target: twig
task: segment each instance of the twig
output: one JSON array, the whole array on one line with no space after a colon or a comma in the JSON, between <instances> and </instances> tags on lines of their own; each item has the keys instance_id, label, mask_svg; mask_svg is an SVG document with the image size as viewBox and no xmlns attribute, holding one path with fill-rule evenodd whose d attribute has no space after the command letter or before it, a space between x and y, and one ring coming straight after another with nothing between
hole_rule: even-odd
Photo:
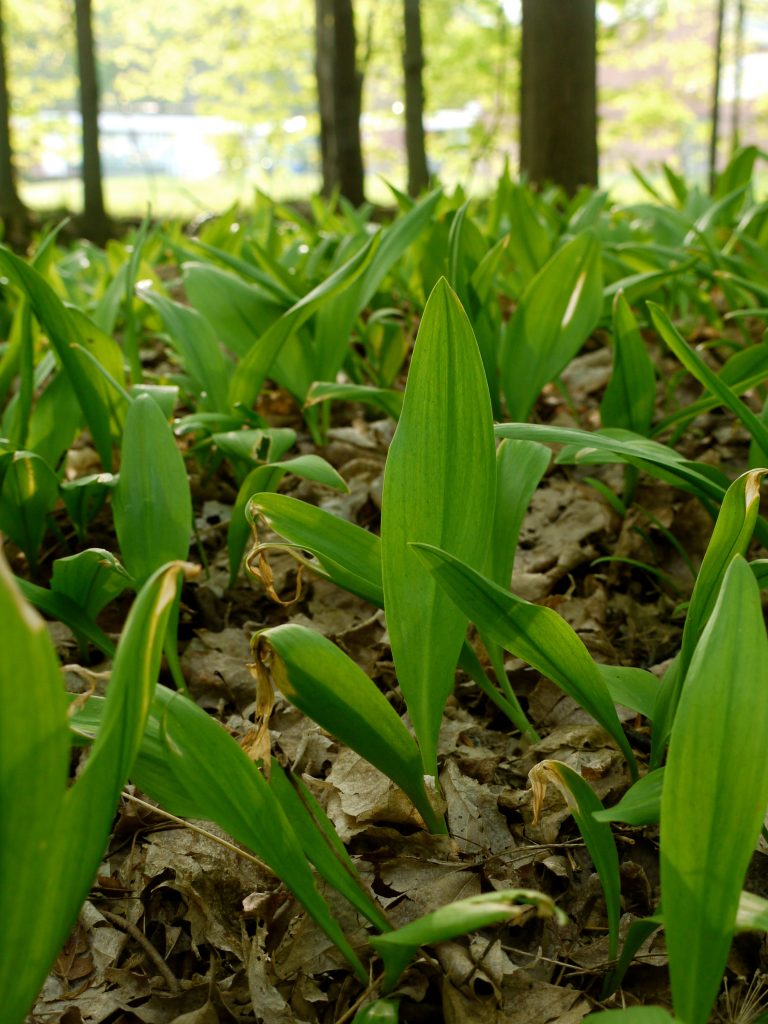
<instances>
[{"instance_id":1,"label":"twig","mask_svg":"<svg viewBox=\"0 0 768 1024\"><path fill-rule=\"evenodd\" d=\"M101 915L112 925L127 934L137 942L165 980L168 990L175 995L180 994L182 990L178 981L163 958L145 934L135 925L126 919L106 910L100 910Z\"/></svg>"},{"instance_id":2,"label":"twig","mask_svg":"<svg viewBox=\"0 0 768 1024\"><path fill-rule=\"evenodd\" d=\"M337 1019L336 1024L345 1024L352 1019L362 1005L378 988L383 980L384 974L382 973L379 977L372 980L368 986L357 999L342 1016Z\"/></svg>"},{"instance_id":3,"label":"twig","mask_svg":"<svg viewBox=\"0 0 768 1024\"><path fill-rule=\"evenodd\" d=\"M272 868L250 852L241 848L213 833L199 826L193 824L137 797L123 790L122 796L126 799L182 827L197 833L211 840L235 853L239 856L250 861L272 876L277 877Z\"/></svg>"}]
</instances>

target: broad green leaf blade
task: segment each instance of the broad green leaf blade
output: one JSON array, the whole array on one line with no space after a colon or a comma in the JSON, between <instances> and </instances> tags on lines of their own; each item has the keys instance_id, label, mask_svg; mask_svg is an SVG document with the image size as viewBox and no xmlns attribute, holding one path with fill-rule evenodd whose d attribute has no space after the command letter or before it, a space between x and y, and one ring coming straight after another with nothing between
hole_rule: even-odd
<instances>
[{"instance_id":1,"label":"broad green leaf blade","mask_svg":"<svg viewBox=\"0 0 768 1024\"><path fill-rule=\"evenodd\" d=\"M413 244L431 220L441 195L439 189L424 197L407 213L377 235L376 250L366 262L362 272L348 289L320 307L315 337L318 361L315 380L334 380L347 354L350 334L356 318L371 300L388 272L409 246Z\"/></svg>"},{"instance_id":2,"label":"broad green leaf blade","mask_svg":"<svg viewBox=\"0 0 768 1024\"><path fill-rule=\"evenodd\" d=\"M424 544L413 544L414 549L445 592L484 633L511 653L521 658L556 684L593 716L614 739L629 763L632 773L636 777L637 767L633 752L624 734L607 687L595 663L575 631L552 609L530 603L504 590L447 552Z\"/></svg>"},{"instance_id":3,"label":"broad green leaf blade","mask_svg":"<svg viewBox=\"0 0 768 1024\"><path fill-rule=\"evenodd\" d=\"M381 999L365 1005L355 1016L351 1024L398 1024L399 1018L399 999Z\"/></svg>"},{"instance_id":4,"label":"broad green leaf blade","mask_svg":"<svg viewBox=\"0 0 768 1024\"><path fill-rule=\"evenodd\" d=\"M349 286L367 268L378 247L380 235L376 235L346 263L281 316L250 349L248 353L237 366L230 383L229 398L233 407L239 403L249 408L255 403L264 380L286 341L294 334L307 319L334 296ZM313 378L323 378L328 376L316 370L306 383L307 389Z\"/></svg>"},{"instance_id":5,"label":"broad green leaf blade","mask_svg":"<svg viewBox=\"0 0 768 1024\"><path fill-rule=\"evenodd\" d=\"M632 921L626 934L621 952L614 968L604 982L603 989L601 994L602 998L606 998L618 989L635 956L642 945L663 923L661 915L658 911L655 915L645 918L639 918Z\"/></svg>"},{"instance_id":6,"label":"broad green leaf blade","mask_svg":"<svg viewBox=\"0 0 768 1024\"><path fill-rule=\"evenodd\" d=\"M524 439L575 446L574 462L626 462L703 499L722 500L729 482L722 472L712 472L713 467L687 461L676 451L658 442L634 436L612 436L605 432L590 432L572 428L551 427L541 424L509 423L494 426L496 437Z\"/></svg>"},{"instance_id":7,"label":"broad green leaf blade","mask_svg":"<svg viewBox=\"0 0 768 1024\"><path fill-rule=\"evenodd\" d=\"M656 392L655 372L633 313L623 293L619 291L613 305L613 366L611 378L602 398L600 409L602 426L624 428L641 435L647 435L653 418Z\"/></svg>"},{"instance_id":8,"label":"broad green leaf blade","mask_svg":"<svg viewBox=\"0 0 768 1024\"><path fill-rule=\"evenodd\" d=\"M44 622L24 601L0 551L0 620L3 624L3 656L0 662L0 893L0 989L2 993L4 1018L11 1024L21 1022L29 1010L49 966L58 951L57 934L47 932L59 923L50 921L44 905L38 909L42 887L51 868L52 841L55 850L58 821L67 786L69 749L61 673Z\"/></svg>"},{"instance_id":9,"label":"broad green leaf blade","mask_svg":"<svg viewBox=\"0 0 768 1024\"><path fill-rule=\"evenodd\" d=\"M112 441L110 427L110 411L104 400L101 381L94 376L93 371L73 346L88 344L76 322L74 312L66 308L46 280L32 267L6 249L0 247L0 270L28 297L35 315L47 334L78 398L104 468L110 470L112 458Z\"/></svg>"},{"instance_id":10,"label":"broad green leaf blade","mask_svg":"<svg viewBox=\"0 0 768 1024\"><path fill-rule=\"evenodd\" d=\"M191 701L160 686L156 691L145 733L131 776L140 788L171 813L181 817L214 821L231 836L258 855L287 885L313 918L352 963L360 980L365 982L366 974L317 888L298 839L286 815L260 770L221 726ZM74 716L73 728L85 736L98 735L103 710L99 698L92 698L86 707Z\"/></svg>"},{"instance_id":11,"label":"broad green leaf blade","mask_svg":"<svg viewBox=\"0 0 768 1024\"><path fill-rule=\"evenodd\" d=\"M490 568L489 575L500 586L507 587L511 579L520 528L532 496L548 466L551 456L547 448L534 442L502 440L496 451L496 497L491 542L488 560ZM509 684L504 666L502 649L487 637L482 638L499 685L504 692L504 699L509 706L512 722L535 742L540 738L527 719L514 692ZM488 692L482 682L481 687Z\"/></svg>"},{"instance_id":12,"label":"broad green leaf blade","mask_svg":"<svg viewBox=\"0 0 768 1024\"><path fill-rule=\"evenodd\" d=\"M574 818L599 877L605 900L609 934L609 957L614 960L618 953L619 931L619 922L621 910L621 889L618 854L610 826L596 818L596 813L603 810L602 803L587 782L576 772L564 763L553 760L545 760L535 765L529 773L532 789L534 822L539 818L547 786L550 781L558 788Z\"/></svg>"},{"instance_id":13,"label":"broad green leaf blade","mask_svg":"<svg viewBox=\"0 0 768 1024\"><path fill-rule=\"evenodd\" d=\"M217 448L235 462L239 462L249 467L279 460L296 442L296 432L290 428L275 428L271 429L254 428L250 429L237 429L213 433L211 437Z\"/></svg>"},{"instance_id":14,"label":"broad green leaf blade","mask_svg":"<svg viewBox=\"0 0 768 1024\"><path fill-rule=\"evenodd\" d=\"M566 923L566 917L549 896L533 890L509 889L470 897L444 906L396 930L371 938L371 943L384 961L385 969L383 988L385 992L391 990L419 947L439 943L490 925L512 921L527 914L533 906L538 916L555 919L559 925Z\"/></svg>"},{"instance_id":15,"label":"broad green leaf blade","mask_svg":"<svg viewBox=\"0 0 768 1024\"><path fill-rule=\"evenodd\" d=\"M36 569L39 550L47 528L47 517L58 499L58 482L51 468L37 455L31 452L19 451L13 454L5 472L0 499L0 529L10 537L24 552L33 570Z\"/></svg>"},{"instance_id":16,"label":"broad green leaf blade","mask_svg":"<svg viewBox=\"0 0 768 1024\"><path fill-rule=\"evenodd\" d=\"M294 774L288 775L274 758L269 779L270 787L287 818L290 822L308 860L314 864L321 876L346 898L379 931L385 932L391 930L391 926L379 908L374 902L357 872L351 859L328 817L307 786Z\"/></svg>"},{"instance_id":17,"label":"broad green leaf blade","mask_svg":"<svg viewBox=\"0 0 768 1024\"><path fill-rule=\"evenodd\" d=\"M288 460L257 467L251 471L240 486L232 512L232 517L227 535L230 571L230 586L233 586L239 570L250 532L250 525L245 514L249 500L255 493L275 491L286 474L291 473L301 478L315 481L343 492L349 491L346 482L326 460L316 455L308 454Z\"/></svg>"},{"instance_id":18,"label":"broad green leaf blade","mask_svg":"<svg viewBox=\"0 0 768 1024\"><path fill-rule=\"evenodd\" d=\"M286 295L279 297L267 293L255 283L247 283L236 276L210 264L190 262L184 264L183 270L185 291L192 306L211 325L218 340L239 358L245 357L257 341L279 318L288 306L293 306L299 298Z\"/></svg>"},{"instance_id":19,"label":"broad green leaf blade","mask_svg":"<svg viewBox=\"0 0 768 1024\"><path fill-rule=\"evenodd\" d=\"M68 625L78 637L85 638L110 659L115 656L115 646L111 639L103 632L83 610L80 605L64 595L32 583L21 578L16 578L16 582L24 598L33 606L47 615Z\"/></svg>"},{"instance_id":20,"label":"broad green leaf blade","mask_svg":"<svg viewBox=\"0 0 768 1024\"><path fill-rule=\"evenodd\" d=\"M453 687L455 670L467 623L466 612L459 610L437 585L408 544L415 541L438 545L476 566L484 565L492 526L495 492L495 452L490 398L481 357L466 315L444 279L436 285L425 308L412 358L400 420L389 450L384 476L381 531L383 585L388 629L397 675L422 752L425 774L436 775L436 744L444 704Z\"/></svg>"},{"instance_id":21,"label":"broad green leaf blade","mask_svg":"<svg viewBox=\"0 0 768 1024\"><path fill-rule=\"evenodd\" d=\"M768 801L768 678L768 646L758 587L745 560L737 555L728 568L714 609L693 656L672 729L662 795L661 832L661 876L666 937L673 995L677 1014L689 1024L705 1024L718 990L732 939L744 877L759 834Z\"/></svg>"},{"instance_id":22,"label":"broad green leaf blade","mask_svg":"<svg viewBox=\"0 0 768 1024\"><path fill-rule=\"evenodd\" d=\"M142 288L138 291L142 299L159 313L165 324L171 345L181 358L185 369L194 382L201 402L201 408L221 412L229 412L228 394L229 378L232 367L222 352L213 327L197 310L182 305L148 288Z\"/></svg>"},{"instance_id":23,"label":"broad green leaf blade","mask_svg":"<svg viewBox=\"0 0 768 1024\"><path fill-rule=\"evenodd\" d=\"M653 1006L642 1006L615 1010L605 1011L589 1014L584 1020L597 1024L673 1024L673 1019L669 1012L661 1007Z\"/></svg>"},{"instance_id":24,"label":"broad green leaf blade","mask_svg":"<svg viewBox=\"0 0 768 1024\"><path fill-rule=\"evenodd\" d=\"M595 820L602 822L620 822L638 826L658 823L661 811L661 798L664 775L664 767L652 771L634 783L617 804L609 808L594 812Z\"/></svg>"},{"instance_id":25,"label":"broad green leaf blade","mask_svg":"<svg viewBox=\"0 0 768 1024\"><path fill-rule=\"evenodd\" d=\"M126 420L120 474L112 499L115 526L125 567L140 585L160 566L169 561L185 559L188 553L192 520L191 498L186 470L171 429L155 401L144 394L132 402Z\"/></svg>"},{"instance_id":26,"label":"broad green leaf blade","mask_svg":"<svg viewBox=\"0 0 768 1024\"><path fill-rule=\"evenodd\" d=\"M247 504L246 517L257 532L257 543L248 560L250 571L260 575L254 564L273 544L269 542L258 542L258 531L262 524L286 539L295 556L314 571L346 590L382 608L384 600L381 578L381 543L379 537L350 522L343 520L320 508L283 494L260 493L253 496ZM309 552L314 560L309 564L302 552Z\"/></svg>"},{"instance_id":27,"label":"broad green leaf blade","mask_svg":"<svg viewBox=\"0 0 768 1024\"><path fill-rule=\"evenodd\" d=\"M418 746L390 704L363 671L343 652L323 636L299 625L287 624L261 631L254 638L256 667L259 677L269 681L301 711L362 756L399 786L408 795L431 831L444 831L444 825L432 807L425 785Z\"/></svg>"},{"instance_id":28,"label":"broad green leaf blade","mask_svg":"<svg viewBox=\"0 0 768 1024\"><path fill-rule=\"evenodd\" d=\"M675 328L662 308L652 303L647 303L654 324L662 339L688 371L706 388L710 391L741 421L763 453L763 460L768 462L768 427L733 392L702 360Z\"/></svg>"},{"instance_id":29,"label":"broad green leaf blade","mask_svg":"<svg viewBox=\"0 0 768 1024\"><path fill-rule=\"evenodd\" d=\"M380 409L396 421L399 417L402 407L403 393L393 389L346 383L324 382L317 381L310 387L305 404L307 407L331 400L339 400L360 402Z\"/></svg>"},{"instance_id":30,"label":"broad green leaf blade","mask_svg":"<svg viewBox=\"0 0 768 1024\"><path fill-rule=\"evenodd\" d=\"M251 525L246 516L246 509L253 492L265 492L276 491L284 475L284 471L269 464L264 466L257 466L249 472L239 489L232 511L231 518L227 532L227 542L230 573L229 580L230 587L234 586L240 569L243 557L251 532Z\"/></svg>"},{"instance_id":31,"label":"broad green leaf blade","mask_svg":"<svg viewBox=\"0 0 768 1024\"><path fill-rule=\"evenodd\" d=\"M501 356L501 377L510 420L526 421L542 388L559 373L577 353L597 324L602 310L603 290L599 241L592 231L584 231L561 248L539 271L526 288L517 311L509 326Z\"/></svg>"},{"instance_id":32,"label":"broad green leaf blade","mask_svg":"<svg viewBox=\"0 0 768 1024\"><path fill-rule=\"evenodd\" d=\"M655 705L660 689L659 680L651 673L646 670L629 666L618 666L598 664L597 668L602 677L615 704L620 704L640 713L651 721L654 717Z\"/></svg>"},{"instance_id":33,"label":"broad green leaf blade","mask_svg":"<svg viewBox=\"0 0 768 1024\"><path fill-rule=\"evenodd\" d=\"M0 977L5 968L13 972L4 989L6 995L17 987L30 1003L73 924L94 877L106 845L117 800L140 743L159 666L161 643L170 605L176 593L176 576L182 568L178 565L162 570L144 587L131 610L120 643L104 708L104 724L87 764L74 785L66 789L66 773L60 797L51 799L46 809L39 807L31 831L28 817L22 833L32 832L39 847L35 853L28 851L29 863L3 878L13 880L13 898L24 913L26 931L17 933L7 955L0 958ZM34 868L34 890L27 900L20 903L19 878ZM56 735L50 737L35 754L47 763L46 743L57 749ZM57 698L50 697L51 707L62 706L63 693L59 676ZM19 847L19 835L11 841L4 836L0 848ZM28 788L38 769L28 765L29 776L23 784ZM26 672L34 654L28 650ZM3 800L3 826L6 820L6 804ZM25 814L30 814L25 798ZM44 767L44 777L51 773Z\"/></svg>"},{"instance_id":34,"label":"broad green leaf blade","mask_svg":"<svg viewBox=\"0 0 768 1024\"><path fill-rule=\"evenodd\" d=\"M490 556L490 577L501 587L507 587L511 581L520 528L526 512L535 491L549 465L551 453L545 446L529 441L502 440L496 451L496 495Z\"/></svg>"},{"instance_id":35,"label":"broad green leaf blade","mask_svg":"<svg viewBox=\"0 0 768 1024\"><path fill-rule=\"evenodd\" d=\"M94 621L102 609L126 589L134 585L134 581L112 553L104 549L90 548L68 557L54 560L50 589L56 594L64 595L82 607L83 611Z\"/></svg>"},{"instance_id":36,"label":"broad green leaf blade","mask_svg":"<svg viewBox=\"0 0 768 1024\"><path fill-rule=\"evenodd\" d=\"M735 556L745 554L757 520L759 504L761 479L767 470L754 470L743 474L732 483L725 495L692 594L685 623L677 669L671 681L660 688L654 711L653 758L654 767L660 762L664 744L670 732L690 662L719 593L726 572Z\"/></svg>"},{"instance_id":37,"label":"broad green leaf blade","mask_svg":"<svg viewBox=\"0 0 768 1024\"><path fill-rule=\"evenodd\" d=\"M736 931L761 931L768 932L768 900L747 891L743 891L740 897L736 920Z\"/></svg>"},{"instance_id":38,"label":"broad green leaf blade","mask_svg":"<svg viewBox=\"0 0 768 1024\"><path fill-rule=\"evenodd\" d=\"M763 383L768 376L768 342L760 342L738 352L729 358L718 374L719 379L736 395L741 395ZM652 431L653 435L659 435L672 426L685 424L705 412L722 404L717 395L708 394L695 402L689 403L659 420Z\"/></svg>"}]
</instances>

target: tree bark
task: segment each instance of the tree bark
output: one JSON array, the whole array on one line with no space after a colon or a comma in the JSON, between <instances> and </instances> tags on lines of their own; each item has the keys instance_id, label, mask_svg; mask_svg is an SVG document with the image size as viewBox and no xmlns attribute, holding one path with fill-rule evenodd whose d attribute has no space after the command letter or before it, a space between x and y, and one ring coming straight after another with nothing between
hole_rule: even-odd
<instances>
[{"instance_id":1,"label":"tree bark","mask_svg":"<svg viewBox=\"0 0 768 1024\"><path fill-rule=\"evenodd\" d=\"M598 171L596 95L596 0L522 0L521 115L521 169L535 186L553 181L572 195L582 185L598 185Z\"/></svg>"},{"instance_id":2,"label":"tree bark","mask_svg":"<svg viewBox=\"0 0 768 1024\"><path fill-rule=\"evenodd\" d=\"M83 234L92 241L103 245L110 236L110 224L104 206L98 124L99 106L99 96L94 37L92 27L92 15L91 0L75 0L75 17L80 103L82 123L82 175L84 195L84 211L81 223Z\"/></svg>"},{"instance_id":3,"label":"tree bark","mask_svg":"<svg viewBox=\"0 0 768 1024\"><path fill-rule=\"evenodd\" d=\"M711 107L709 158L709 184L710 192L714 194L717 182L717 154L719 134L720 106L720 88L722 61L722 49L725 14L725 0L717 0L714 57L714 64L713 87Z\"/></svg>"},{"instance_id":4,"label":"tree bark","mask_svg":"<svg viewBox=\"0 0 768 1024\"><path fill-rule=\"evenodd\" d=\"M337 187L343 196L355 205L364 203L364 178L360 129L362 78L356 63L356 38L352 5L352 0L316 0L316 71L321 128L320 143L324 195L329 196Z\"/></svg>"},{"instance_id":5,"label":"tree bark","mask_svg":"<svg viewBox=\"0 0 768 1024\"><path fill-rule=\"evenodd\" d=\"M4 239L15 247L22 247L26 244L28 232L28 213L18 194L16 172L14 164L10 120L10 98L9 94L2 4L0 0L0 217L4 224Z\"/></svg>"},{"instance_id":6,"label":"tree bark","mask_svg":"<svg viewBox=\"0 0 768 1024\"><path fill-rule=\"evenodd\" d=\"M408 193L415 197L427 188L429 183L429 174L426 156L423 117L424 104L423 73L424 63L419 0L404 0L404 45L403 54L405 109L405 131L408 177Z\"/></svg>"}]
</instances>

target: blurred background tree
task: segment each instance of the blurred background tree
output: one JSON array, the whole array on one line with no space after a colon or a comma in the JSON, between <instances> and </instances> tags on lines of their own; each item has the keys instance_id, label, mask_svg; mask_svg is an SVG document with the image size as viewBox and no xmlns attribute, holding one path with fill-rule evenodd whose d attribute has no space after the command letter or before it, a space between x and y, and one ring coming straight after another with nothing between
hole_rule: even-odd
<instances>
[{"instance_id":1,"label":"blurred background tree","mask_svg":"<svg viewBox=\"0 0 768 1024\"><path fill-rule=\"evenodd\" d=\"M284 0L279 6L234 0L167 0L161 5L138 0L93 0L92 16L101 99L100 138L106 207L115 214L140 214L150 202L155 212L189 214L251 199L255 187L279 197L308 195L322 188L321 122L316 79L316 5L310 0ZM520 134L526 135L520 108L522 2L516 0L424 0L382 4L376 0L345 0L356 30L354 86L343 87L349 100L360 85L360 117L346 115L345 137L358 125L367 197L391 202L387 181L404 190L410 181L407 139L430 154L427 173L449 188L459 183L469 192L489 188L506 160L513 169L520 167ZM631 190L630 162L651 173L663 160L706 184L711 128L717 0L600 0L593 2L597 60L597 133L601 185ZM64 206L82 210L80 176L83 165L72 0L36 0L32 19L28 0L5 0L5 38L12 128L20 198L35 210ZM760 145L768 123L768 0L724 0L717 159L726 160L733 137ZM419 7L423 60L405 54L406 31ZM423 145L405 132L419 96L423 96ZM525 1L553 20L568 0ZM423 186L425 175L413 148L411 191ZM554 77L535 58L533 68L546 82ZM582 127L581 138L592 147L594 132ZM363 188L343 187L356 203ZM559 171L545 168L542 176L564 177ZM316 0L331 6L342 0Z\"/></svg>"}]
</instances>

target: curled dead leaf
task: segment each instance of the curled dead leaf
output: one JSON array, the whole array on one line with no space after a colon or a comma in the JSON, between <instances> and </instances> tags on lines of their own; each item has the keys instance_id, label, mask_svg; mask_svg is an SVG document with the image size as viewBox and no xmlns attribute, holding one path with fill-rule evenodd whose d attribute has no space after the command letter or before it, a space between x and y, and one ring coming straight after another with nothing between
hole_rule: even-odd
<instances>
[{"instance_id":1,"label":"curled dead leaf","mask_svg":"<svg viewBox=\"0 0 768 1024\"><path fill-rule=\"evenodd\" d=\"M532 791L532 813L534 826L539 823L548 784L553 783L561 793L570 810L578 808L573 796L563 782L558 769L558 762L550 760L545 760L533 766L529 773Z\"/></svg>"}]
</instances>

